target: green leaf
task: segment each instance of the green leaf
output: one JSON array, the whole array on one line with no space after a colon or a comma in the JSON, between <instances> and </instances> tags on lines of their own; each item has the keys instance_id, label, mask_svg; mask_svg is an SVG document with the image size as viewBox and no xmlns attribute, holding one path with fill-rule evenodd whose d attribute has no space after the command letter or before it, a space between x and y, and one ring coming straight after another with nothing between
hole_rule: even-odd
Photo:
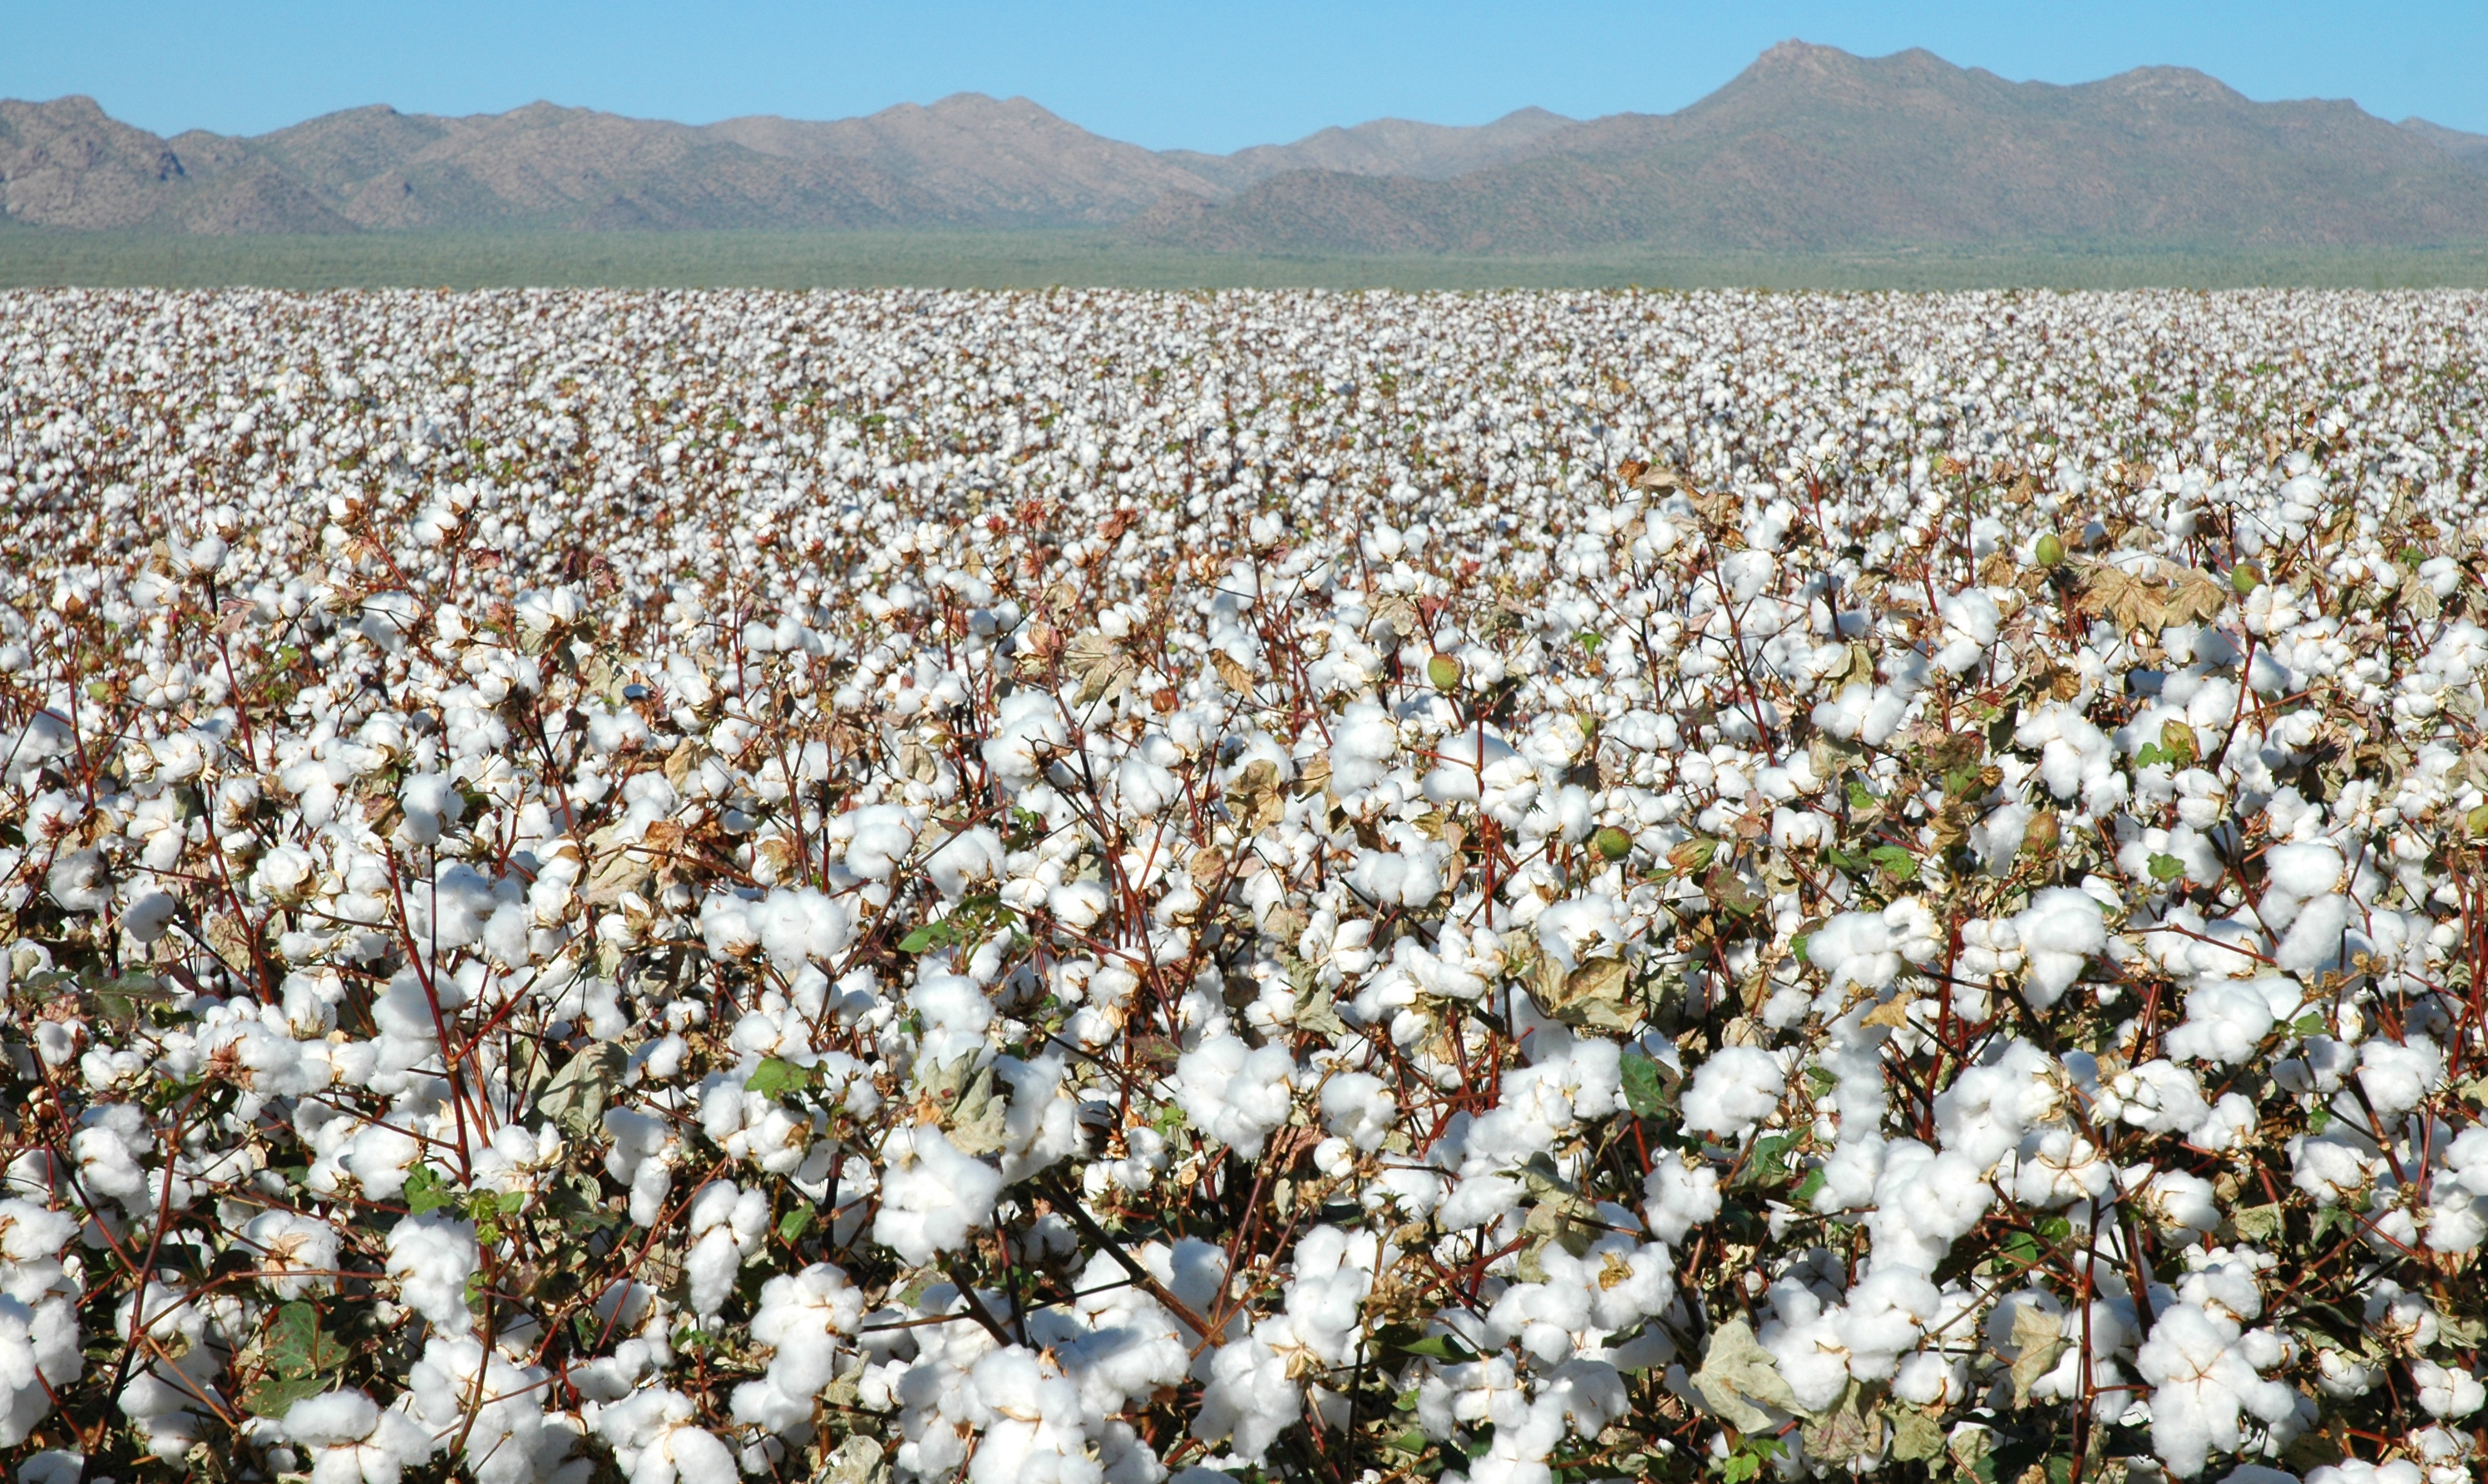
<instances>
[{"instance_id":1,"label":"green leaf","mask_svg":"<svg viewBox=\"0 0 2488 1484\"><path fill-rule=\"evenodd\" d=\"M1876 808L1878 801L1874 795L1864 787L1862 783L1852 779L1848 783L1847 798L1852 808L1862 811Z\"/></svg>"},{"instance_id":2,"label":"green leaf","mask_svg":"<svg viewBox=\"0 0 2488 1484\"><path fill-rule=\"evenodd\" d=\"M2155 881L2163 882L2171 881L2185 874L2186 868L2184 862L2176 857L2163 854L2153 854L2148 860L2148 872Z\"/></svg>"},{"instance_id":3,"label":"green leaf","mask_svg":"<svg viewBox=\"0 0 2488 1484\"><path fill-rule=\"evenodd\" d=\"M745 1088L773 1098L806 1087L812 1082L814 1070L778 1058L764 1059L746 1081Z\"/></svg>"},{"instance_id":4,"label":"green leaf","mask_svg":"<svg viewBox=\"0 0 2488 1484\"><path fill-rule=\"evenodd\" d=\"M2317 1011L2302 1016L2290 1025L2291 1036L2302 1038L2329 1034L2331 1029L2330 1021L2324 1013Z\"/></svg>"},{"instance_id":5,"label":"green leaf","mask_svg":"<svg viewBox=\"0 0 2488 1484\"><path fill-rule=\"evenodd\" d=\"M291 1378L265 1378L243 1393L242 1404L252 1414L265 1417L280 1417L298 1401L328 1391L332 1384L332 1378L317 1376Z\"/></svg>"},{"instance_id":6,"label":"green leaf","mask_svg":"<svg viewBox=\"0 0 2488 1484\"><path fill-rule=\"evenodd\" d=\"M1803 1206L1811 1206L1815 1198L1828 1184L1824 1171L1820 1168L1810 1169L1792 1194L1792 1202Z\"/></svg>"},{"instance_id":7,"label":"green leaf","mask_svg":"<svg viewBox=\"0 0 2488 1484\"><path fill-rule=\"evenodd\" d=\"M807 1205L797 1207L787 1212L778 1222L777 1231L780 1241L790 1246L797 1242L813 1221L816 1214L815 1208Z\"/></svg>"},{"instance_id":8,"label":"green leaf","mask_svg":"<svg viewBox=\"0 0 2488 1484\"><path fill-rule=\"evenodd\" d=\"M2312 1225L2312 1240L2317 1243L2323 1242L2331 1232L2346 1227L2355 1230L2357 1225L2357 1214L2344 1206L2335 1205L2320 1209L2316 1214Z\"/></svg>"},{"instance_id":9,"label":"green leaf","mask_svg":"<svg viewBox=\"0 0 2488 1484\"><path fill-rule=\"evenodd\" d=\"M939 948L952 945L954 932L946 921L919 926L903 938L897 946L899 951L911 954L921 954Z\"/></svg>"},{"instance_id":10,"label":"green leaf","mask_svg":"<svg viewBox=\"0 0 2488 1484\"><path fill-rule=\"evenodd\" d=\"M2040 1218L2033 1225L2042 1238L2051 1243L2059 1243L2070 1239L2073 1230L2071 1220L2061 1216L2052 1215Z\"/></svg>"},{"instance_id":11,"label":"green leaf","mask_svg":"<svg viewBox=\"0 0 2488 1484\"><path fill-rule=\"evenodd\" d=\"M1464 1362L1475 1358L1475 1355L1456 1336L1447 1332L1425 1335L1394 1347L1406 1354L1457 1362Z\"/></svg>"},{"instance_id":12,"label":"green leaf","mask_svg":"<svg viewBox=\"0 0 2488 1484\"><path fill-rule=\"evenodd\" d=\"M2041 1259L2041 1249L2028 1232L2016 1231L2009 1234L2001 1244L2001 1251L2007 1257L2024 1267L2035 1266Z\"/></svg>"},{"instance_id":13,"label":"green leaf","mask_svg":"<svg viewBox=\"0 0 2488 1484\"><path fill-rule=\"evenodd\" d=\"M1869 858L1897 881L1905 882L1914 881L1918 874L1918 860L1912 853L1898 845L1885 845L1869 852Z\"/></svg>"},{"instance_id":14,"label":"green leaf","mask_svg":"<svg viewBox=\"0 0 2488 1484\"><path fill-rule=\"evenodd\" d=\"M1801 934L1794 937L1791 941L1791 950L1794 957L1800 963L1811 964L1808 952L1811 934Z\"/></svg>"},{"instance_id":15,"label":"green leaf","mask_svg":"<svg viewBox=\"0 0 2488 1484\"><path fill-rule=\"evenodd\" d=\"M1622 1085L1628 1106L1635 1116L1657 1119L1671 1109L1662 1073L1654 1059L1640 1052L1627 1052L1621 1058L1620 1067Z\"/></svg>"},{"instance_id":16,"label":"green leaf","mask_svg":"<svg viewBox=\"0 0 2488 1484\"><path fill-rule=\"evenodd\" d=\"M446 1179L429 1165L419 1164L410 1169L404 1185L404 1196L410 1214L420 1216L441 1208L455 1206L459 1200L458 1193Z\"/></svg>"}]
</instances>

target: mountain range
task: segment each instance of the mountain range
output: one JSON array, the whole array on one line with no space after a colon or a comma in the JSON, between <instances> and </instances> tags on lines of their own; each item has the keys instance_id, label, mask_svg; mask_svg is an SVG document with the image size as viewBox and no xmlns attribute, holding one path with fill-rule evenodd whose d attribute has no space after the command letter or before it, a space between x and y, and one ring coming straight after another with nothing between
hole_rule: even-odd
<instances>
[{"instance_id":1,"label":"mountain range","mask_svg":"<svg viewBox=\"0 0 2488 1484\"><path fill-rule=\"evenodd\" d=\"M1536 108L1466 128L1387 119L1227 154L1149 150L1090 133L1028 100L968 94L830 123L749 116L698 126L535 103L501 114L445 118L365 106L248 138L195 130L165 138L111 119L90 98L0 102L0 222L63 230L229 235L548 230L1101 228L1172 247L1257 253L1553 253L1631 243L1694 250L1999 244L2317 247L2488 243L2488 138L2416 120L2389 124L2345 101L2257 102L2192 70L2151 68L2076 86L2014 82L1916 50L1872 59L1792 41L1772 47L1724 87L1682 110L1574 121Z\"/></svg>"}]
</instances>

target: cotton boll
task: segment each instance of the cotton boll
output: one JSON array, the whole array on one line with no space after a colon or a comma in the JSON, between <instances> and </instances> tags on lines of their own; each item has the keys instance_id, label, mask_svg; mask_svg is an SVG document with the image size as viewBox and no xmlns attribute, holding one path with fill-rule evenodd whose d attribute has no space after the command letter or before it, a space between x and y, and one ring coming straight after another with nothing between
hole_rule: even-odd
<instances>
[{"instance_id":1,"label":"cotton boll","mask_svg":"<svg viewBox=\"0 0 2488 1484\"><path fill-rule=\"evenodd\" d=\"M2380 1038L2363 1043L2360 1050L2359 1084L2379 1114L2388 1117L2415 1108L2434 1091L2444 1078L2444 1053L2427 1038L2415 1035L2403 1044Z\"/></svg>"},{"instance_id":2,"label":"cotton boll","mask_svg":"<svg viewBox=\"0 0 2488 1484\"><path fill-rule=\"evenodd\" d=\"M1767 1051L1752 1047L1725 1047L1698 1067L1681 1101L1686 1128L1739 1138L1776 1109L1785 1091L1787 1075L1777 1058Z\"/></svg>"},{"instance_id":3,"label":"cotton boll","mask_svg":"<svg viewBox=\"0 0 2488 1484\"><path fill-rule=\"evenodd\" d=\"M2274 952L2274 960L2280 968L2310 979L2317 974L2341 968L2344 935L2353 915L2355 906L2346 896L2328 894L2307 902L2299 910Z\"/></svg>"},{"instance_id":4,"label":"cotton boll","mask_svg":"<svg viewBox=\"0 0 2488 1484\"><path fill-rule=\"evenodd\" d=\"M435 772L410 775L400 788L399 800L403 815L397 836L410 845L421 847L436 844L445 831L463 818L465 804L463 796L450 776Z\"/></svg>"},{"instance_id":5,"label":"cotton boll","mask_svg":"<svg viewBox=\"0 0 2488 1484\"><path fill-rule=\"evenodd\" d=\"M1805 959L1827 975L1826 995L1851 983L1870 991L1880 991L1890 985L1905 966L1881 912L1848 911L1836 914L1805 938Z\"/></svg>"},{"instance_id":6,"label":"cotton boll","mask_svg":"<svg viewBox=\"0 0 2488 1484\"><path fill-rule=\"evenodd\" d=\"M2053 1006L2081 972L2088 957L2105 951L2106 930L2099 903L2081 889L2056 886L2036 893L2027 909L2014 918L2015 929L2028 967L2021 990L2033 1008L2044 1011Z\"/></svg>"},{"instance_id":7,"label":"cotton boll","mask_svg":"<svg viewBox=\"0 0 2488 1484\"><path fill-rule=\"evenodd\" d=\"M2418 1403L2429 1414L2441 1418L2457 1420L2471 1416L2488 1402L2488 1391L2476 1378L2467 1372L2443 1366L2427 1360L2416 1360L2411 1365L2412 1380L2418 1389Z\"/></svg>"},{"instance_id":8,"label":"cotton boll","mask_svg":"<svg viewBox=\"0 0 2488 1484\"><path fill-rule=\"evenodd\" d=\"M340 1247L340 1234L328 1221L282 1211L265 1211L247 1220L239 1236L253 1255L270 1293L283 1301L333 1290Z\"/></svg>"},{"instance_id":9,"label":"cotton boll","mask_svg":"<svg viewBox=\"0 0 2488 1484\"><path fill-rule=\"evenodd\" d=\"M1682 1244L1694 1226L1705 1224L1717 1216L1722 1204L1716 1171L1706 1163L1694 1163L1678 1155L1656 1158L1644 1185L1644 1215L1654 1235L1670 1244Z\"/></svg>"},{"instance_id":10,"label":"cotton boll","mask_svg":"<svg viewBox=\"0 0 2488 1484\"><path fill-rule=\"evenodd\" d=\"M2266 994L2252 985L2218 982L2199 985L2188 994L2185 1004L2188 1020L2165 1036L2163 1046L2171 1057L2207 1060L2230 1066L2243 1065L2254 1056L2276 1022Z\"/></svg>"},{"instance_id":11,"label":"cotton boll","mask_svg":"<svg viewBox=\"0 0 2488 1484\"><path fill-rule=\"evenodd\" d=\"M1378 1078L1366 1073L1334 1074L1322 1086L1321 1103L1326 1125L1359 1150L1370 1153L1379 1148L1395 1125L1398 1105L1388 1085Z\"/></svg>"},{"instance_id":12,"label":"cotton boll","mask_svg":"<svg viewBox=\"0 0 2488 1484\"><path fill-rule=\"evenodd\" d=\"M2332 893L2340 884L2343 863L2340 852L2328 841L2276 844L2266 852L2264 861L2267 880L2272 888L2302 902Z\"/></svg>"},{"instance_id":13,"label":"cotton boll","mask_svg":"<svg viewBox=\"0 0 2488 1484\"><path fill-rule=\"evenodd\" d=\"M885 1144L882 1205L874 1223L873 1238L915 1265L929 1262L938 1252L962 1248L973 1230L991 1224L994 1203L1002 1190L1002 1174L992 1166L961 1153L938 1128L916 1125L894 1131Z\"/></svg>"},{"instance_id":14,"label":"cotton boll","mask_svg":"<svg viewBox=\"0 0 2488 1484\"><path fill-rule=\"evenodd\" d=\"M998 782L1015 793L1032 787L1038 781L1046 760L1068 740L1061 701L1047 692L1024 687L998 702L994 731L982 748L982 758Z\"/></svg>"},{"instance_id":15,"label":"cotton boll","mask_svg":"<svg viewBox=\"0 0 2488 1484\"><path fill-rule=\"evenodd\" d=\"M397 1281L402 1300L443 1334L460 1335L471 1330L473 1320L467 1305L467 1282L478 1267L479 1255L473 1225L468 1222L426 1215L403 1218L389 1233L386 1274Z\"/></svg>"},{"instance_id":16,"label":"cotton boll","mask_svg":"<svg viewBox=\"0 0 2488 1484\"><path fill-rule=\"evenodd\" d=\"M1295 1064L1283 1047L1274 1045L1253 1050L1231 1034L1208 1039L1179 1058L1175 1073L1174 1098L1189 1121L1208 1136L1229 1145L1247 1160L1258 1158L1268 1134L1286 1121L1291 1108Z\"/></svg>"}]
</instances>

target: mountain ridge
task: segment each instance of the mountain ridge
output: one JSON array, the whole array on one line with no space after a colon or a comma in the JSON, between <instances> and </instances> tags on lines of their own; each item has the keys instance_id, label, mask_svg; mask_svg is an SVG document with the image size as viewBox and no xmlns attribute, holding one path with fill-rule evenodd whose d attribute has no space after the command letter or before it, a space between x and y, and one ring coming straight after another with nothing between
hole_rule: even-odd
<instances>
[{"instance_id":1,"label":"mountain ridge","mask_svg":"<svg viewBox=\"0 0 2488 1484\"><path fill-rule=\"evenodd\" d=\"M1673 113L1622 113L1579 121L1529 108L1470 127L1386 118L1223 154L1148 149L1092 133L1026 98L964 94L832 122L749 116L692 126L537 101L500 114L427 115L366 104L248 138L190 129L166 139L111 118L92 98L0 101L0 221L64 230L246 235L534 230L1098 228L1167 247L1255 253L1545 253L1630 244L1796 251L1857 245L2114 241L2262 246L2488 242L2488 138L2413 119L2390 124L2338 99L2257 102L2191 68L2145 68L2077 85L2015 82L1914 48L1873 59L1793 40L1770 47L1722 87Z\"/></svg>"}]
</instances>

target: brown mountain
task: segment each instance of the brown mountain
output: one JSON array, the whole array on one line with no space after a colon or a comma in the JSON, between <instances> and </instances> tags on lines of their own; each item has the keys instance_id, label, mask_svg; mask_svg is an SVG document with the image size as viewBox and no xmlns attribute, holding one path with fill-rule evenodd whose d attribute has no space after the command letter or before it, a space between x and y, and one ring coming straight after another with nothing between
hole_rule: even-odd
<instances>
[{"instance_id":1,"label":"brown mountain","mask_svg":"<svg viewBox=\"0 0 2488 1484\"><path fill-rule=\"evenodd\" d=\"M2488 171L2488 135L2454 130L2424 120L2413 118L2402 121L2400 128L2426 141L2474 168Z\"/></svg>"},{"instance_id":2,"label":"brown mountain","mask_svg":"<svg viewBox=\"0 0 2488 1484\"><path fill-rule=\"evenodd\" d=\"M1540 154L1439 182L1306 171L1266 180L1223 202L1170 197L1129 230L1166 243L1229 250L1309 252L1550 252L1629 242L1693 249L1817 250L1865 245L2013 243L2276 246L2441 243L2488 239L2488 177L2466 168L2451 149L2336 101L2255 103L2198 71L2151 68L2075 87L2018 82L1951 65L1922 50L1865 60L1831 48L1786 42L1714 94L1673 115L1612 115L1549 135Z\"/></svg>"},{"instance_id":3,"label":"brown mountain","mask_svg":"<svg viewBox=\"0 0 2488 1484\"><path fill-rule=\"evenodd\" d=\"M1574 122L1541 108L1523 108L1483 126L1462 128L1390 118L1345 127L1328 127L1288 145L1252 147L1225 156L1174 150L1167 154L1223 190L1235 191L1269 178L1295 171L1316 170L1357 175L1439 180L1544 153L1550 141Z\"/></svg>"},{"instance_id":4,"label":"brown mountain","mask_svg":"<svg viewBox=\"0 0 2488 1484\"><path fill-rule=\"evenodd\" d=\"M361 107L247 139L191 130L168 140L109 119L91 98L0 103L0 221L49 227L221 234L526 229L1027 227L1104 225L1173 246L1263 252L1553 252L1626 244L1694 250L1971 244L2269 246L2488 242L2488 139L2416 121L2389 125L2345 102L2254 103L2197 71L2152 68L2076 87L2012 82L1914 50L1873 60L1793 41L1774 47L1721 90L1672 115L1621 114L1577 124L1534 108L1469 129L1386 119L1225 155L1151 151L1085 131L1026 99L964 95L826 124L754 116L696 126L537 103L497 115L440 117Z\"/></svg>"}]
</instances>

